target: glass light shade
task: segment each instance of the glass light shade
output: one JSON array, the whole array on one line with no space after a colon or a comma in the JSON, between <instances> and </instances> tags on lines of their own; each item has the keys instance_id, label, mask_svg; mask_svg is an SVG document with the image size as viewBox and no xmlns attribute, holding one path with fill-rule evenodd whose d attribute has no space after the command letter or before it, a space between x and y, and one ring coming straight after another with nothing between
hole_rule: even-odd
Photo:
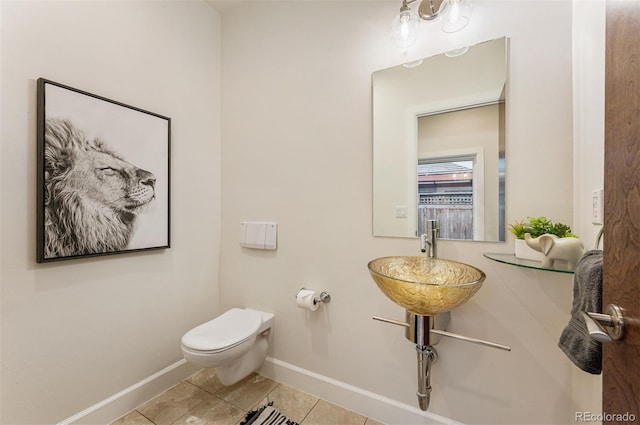
<instances>
[{"instance_id":1,"label":"glass light shade","mask_svg":"<svg viewBox=\"0 0 640 425\"><path fill-rule=\"evenodd\" d=\"M469 22L473 9L472 3L468 0L444 0L440 8L439 15L443 32L450 33L456 32L462 30Z\"/></svg>"},{"instance_id":2,"label":"glass light shade","mask_svg":"<svg viewBox=\"0 0 640 425\"><path fill-rule=\"evenodd\" d=\"M394 44L400 48L407 48L414 44L417 38L417 34L420 27L420 19L416 13L409 10L403 10L394 19L391 26L391 37Z\"/></svg>"}]
</instances>

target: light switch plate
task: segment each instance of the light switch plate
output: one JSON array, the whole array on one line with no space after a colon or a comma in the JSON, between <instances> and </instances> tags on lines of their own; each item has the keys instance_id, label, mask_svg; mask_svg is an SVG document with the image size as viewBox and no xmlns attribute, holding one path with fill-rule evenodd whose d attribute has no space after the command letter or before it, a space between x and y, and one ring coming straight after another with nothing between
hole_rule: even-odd
<instances>
[{"instance_id":1,"label":"light switch plate","mask_svg":"<svg viewBox=\"0 0 640 425\"><path fill-rule=\"evenodd\" d=\"M602 225L604 218L603 193L603 189L593 191L592 196L592 223L595 224Z\"/></svg>"},{"instance_id":2,"label":"light switch plate","mask_svg":"<svg viewBox=\"0 0 640 425\"><path fill-rule=\"evenodd\" d=\"M408 216L408 207L406 206L396 206L395 209L395 217L398 218L407 218Z\"/></svg>"},{"instance_id":3,"label":"light switch plate","mask_svg":"<svg viewBox=\"0 0 640 425\"><path fill-rule=\"evenodd\" d=\"M277 223L266 223L265 249L269 250L273 250L277 249Z\"/></svg>"}]
</instances>

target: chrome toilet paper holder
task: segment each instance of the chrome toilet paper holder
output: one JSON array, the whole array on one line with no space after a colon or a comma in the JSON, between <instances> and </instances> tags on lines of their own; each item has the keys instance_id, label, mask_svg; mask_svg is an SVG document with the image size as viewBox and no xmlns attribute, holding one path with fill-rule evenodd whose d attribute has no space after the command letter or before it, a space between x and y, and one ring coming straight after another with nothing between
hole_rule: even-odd
<instances>
[{"instance_id":1,"label":"chrome toilet paper holder","mask_svg":"<svg viewBox=\"0 0 640 425\"><path fill-rule=\"evenodd\" d=\"M319 296L320 297L314 297L314 304L325 303L329 303L331 299L331 297L329 293L325 291L322 291ZM298 291L305 290L308 288L303 287Z\"/></svg>"}]
</instances>

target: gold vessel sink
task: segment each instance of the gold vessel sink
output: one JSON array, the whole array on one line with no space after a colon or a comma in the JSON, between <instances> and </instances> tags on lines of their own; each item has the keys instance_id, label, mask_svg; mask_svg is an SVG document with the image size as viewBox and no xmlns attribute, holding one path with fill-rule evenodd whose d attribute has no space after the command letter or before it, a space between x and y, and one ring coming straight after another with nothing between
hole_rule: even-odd
<instances>
[{"instance_id":1,"label":"gold vessel sink","mask_svg":"<svg viewBox=\"0 0 640 425\"><path fill-rule=\"evenodd\" d=\"M462 263L450 260L420 256L396 256L374 259L368 263L368 268L373 279L385 295L394 302L414 314L425 316L432 316L449 311L469 300L481 287L486 277L485 273L475 267Z\"/></svg>"}]
</instances>

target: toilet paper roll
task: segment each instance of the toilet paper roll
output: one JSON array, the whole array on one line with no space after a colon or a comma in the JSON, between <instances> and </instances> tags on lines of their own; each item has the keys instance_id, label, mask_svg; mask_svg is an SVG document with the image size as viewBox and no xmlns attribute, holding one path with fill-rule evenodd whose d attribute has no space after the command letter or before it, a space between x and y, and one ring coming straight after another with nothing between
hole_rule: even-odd
<instances>
[{"instance_id":1,"label":"toilet paper roll","mask_svg":"<svg viewBox=\"0 0 640 425\"><path fill-rule=\"evenodd\" d=\"M306 309L312 311L316 311L319 307L319 303L314 302L317 297L317 295L315 291L305 289L301 289L296 296L296 302L298 307Z\"/></svg>"}]
</instances>

